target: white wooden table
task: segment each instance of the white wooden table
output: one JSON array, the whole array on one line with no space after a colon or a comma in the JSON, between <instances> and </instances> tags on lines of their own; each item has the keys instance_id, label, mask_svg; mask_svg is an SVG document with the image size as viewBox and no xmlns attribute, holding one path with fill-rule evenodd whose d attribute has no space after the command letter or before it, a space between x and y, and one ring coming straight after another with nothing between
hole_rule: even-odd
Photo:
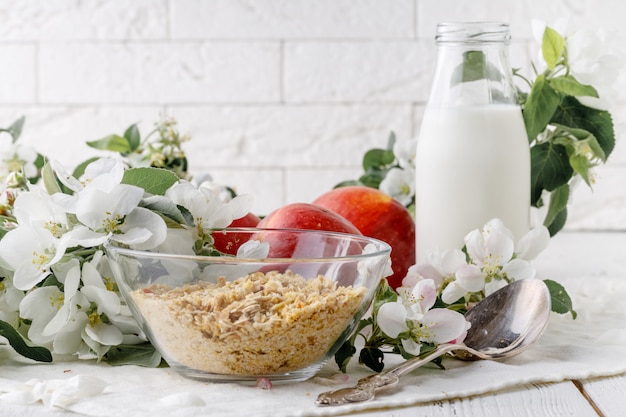
<instances>
[{"instance_id":1,"label":"white wooden table","mask_svg":"<svg viewBox=\"0 0 626 417\"><path fill-rule=\"evenodd\" d=\"M453 416L496 417L506 416L515 417L569 416L584 417L626 417L626 373L622 375L585 380L566 381L558 383L525 385L517 388L474 397L442 401L403 408L385 409L350 415L392 417L449 417ZM553 277L567 286L567 281L598 275L626 276L626 233L609 232L605 233L580 233L562 232L552 239L550 247L534 263L542 278ZM0 416L22 417L35 416L49 416L54 417L81 416L81 414L45 408L41 405L23 406L0 403ZM0 377L3 369L0 365Z\"/></svg>"}]
</instances>

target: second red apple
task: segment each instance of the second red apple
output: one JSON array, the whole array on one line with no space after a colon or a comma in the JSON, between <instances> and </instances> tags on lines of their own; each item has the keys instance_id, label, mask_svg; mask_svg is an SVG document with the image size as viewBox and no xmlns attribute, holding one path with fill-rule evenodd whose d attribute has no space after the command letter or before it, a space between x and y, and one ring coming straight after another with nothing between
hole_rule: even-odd
<instances>
[{"instance_id":1,"label":"second red apple","mask_svg":"<svg viewBox=\"0 0 626 417\"><path fill-rule=\"evenodd\" d=\"M363 186L348 186L334 189L325 193L314 200L313 204L327 208L337 213L352 223L363 235L384 241L392 247L391 256L393 275L387 278L391 287L395 289L400 286L410 266L415 265L415 223L409 211L401 204L385 193L377 189Z\"/></svg>"}]
</instances>

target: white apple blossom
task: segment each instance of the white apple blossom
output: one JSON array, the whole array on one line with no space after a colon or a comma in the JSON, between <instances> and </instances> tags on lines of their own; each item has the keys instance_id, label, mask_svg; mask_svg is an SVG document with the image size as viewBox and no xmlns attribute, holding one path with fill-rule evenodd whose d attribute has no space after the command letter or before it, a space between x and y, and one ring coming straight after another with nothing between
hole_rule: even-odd
<instances>
[{"instance_id":1,"label":"white apple blossom","mask_svg":"<svg viewBox=\"0 0 626 417\"><path fill-rule=\"evenodd\" d=\"M149 249L157 246L165 240L166 234L166 225L160 216L150 210L138 206L143 196L143 190L139 187L123 184L117 184L109 189L101 189L93 186L87 187L78 194L75 213L77 218L90 232L80 236L98 241L98 236L102 239L101 243L108 239L130 245L137 249ZM77 235L73 236L78 239Z\"/></svg>"},{"instance_id":2,"label":"white apple blossom","mask_svg":"<svg viewBox=\"0 0 626 417\"><path fill-rule=\"evenodd\" d=\"M383 304L379 309L377 317L377 323L380 329L388 336L392 338L401 338L402 348L411 355L419 355L423 343L445 343L453 341L459 341L470 326L462 314L445 308L433 308L437 297L437 289L434 281L429 279L419 281L413 288L401 287L397 289L399 296L398 301Z\"/></svg>"},{"instance_id":3,"label":"white apple blossom","mask_svg":"<svg viewBox=\"0 0 626 417\"><path fill-rule=\"evenodd\" d=\"M405 169L395 167L389 170L379 185L379 189L392 197L405 206L409 205L412 201L415 193L415 172L413 168L409 167L403 168Z\"/></svg>"},{"instance_id":4,"label":"white apple blossom","mask_svg":"<svg viewBox=\"0 0 626 417\"><path fill-rule=\"evenodd\" d=\"M106 259L99 250L94 255L92 260L81 265L77 258L73 258L67 262L58 264L54 268L55 275L63 287L63 292L58 286L47 286L36 288L26 295L20 305L21 316L32 321L27 335L33 342L46 346L51 346L56 354L75 354L79 352L91 352L90 357L102 357L111 346L127 343L137 343L145 339L140 337L141 333L130 312L123 304L111 278L102 276L99 270L101 264L106 265Z\"/></svg>"},{"instance_id":5,"label":"white apple blossom","mask_svg":"<svg viewBox=\"0 0 626 417\"><path fill-rule=\"evenodd\" d=\"M70 239L68 235L64 235L59 238L55 237L48 229L31 227L28 224L9 231L0 241L0 257L14 272L13 283L16 288L22 290L29 290L46 278L50 273L53 265L60 261L69 245Z\"/></svg>"},{"instance_id":6,"label":"white apple blossom","mask_svg":"<svg viewBox=\"0 0 626 417\"><path fill-rule=\"evenodd\" d=\"M122 160L118 158L99 158L86 166L84 171L80 178L76 178L70 174L62 164L57 161L51 161L51 165L59 181L72 191L79 192L92 184L97 187L103 189L109 189L113 186L121 183L124 173L124 164Z\"/></svg>"},{"instance_id":7,"label":"white apple blossom","mask_svg":"<svg viewBox=\"0 0 626 417\"><path fill-rule=\"evenodd\" d=\"M409 269L406 276L403 280L402 285L406 287L412 287L425 277L434 281L438 289L442 288L443 284L454 279L456 271L463 265L466 264L466 255L459 249L451 249L447 250L435 249L427 253L425 262L413 265Z\"/></svg>"},{"instance_id":8,"label":"white apple blossom","mask_svg":"<svg viewBox=\"0 0 626 417\"><path fill-rule=\"evenodd\" d=\"M80 223L71 232L72 243L85 247L93 247L103 244L107 239L130 245L137 249L151 249L162 243L166 236L166 225L160 216L150 210L138 206L145 192L138 187L121 183L124 171L124 164L118 159L102 158L88 165L79 180L66 172L61 164L55 164L54 169L61 182L75 193L71 195L56 193L51 197L54 202L61 206L68 212L74 214Z\"/></svg>"},{"instance_id":9,"label":"white apple blossom","mask_svg":"<svg viewBox=\"0 0 626 417\"><path fill-rule=\"evenodd\" d=\"M14 203L13 214L18 224L23 225L29 225L35 228L40 228L48 230L56 238L60 238L69 231L70 227L66 211L52 200L51 196L42 189L38 187L32 187L31 191L24 192L19 194Z\"/></svg>"},{"instance_id":10,"label":"white apple blossom","mask_svg":"<svg viewBox=\"0 0 626 417\"><path fill-rule=\"evenodd\" d=\"M406 169L410 168L415 170L416 148L417 142L417 138L414 138L405 143L403 142L396 141L393 146L393 152L396 158L398 164L400 168Z\"/></svg>"},{"instance_id":11,"label":"white apple blossom","mask_svg":"<svg viewBox=\"0 0 626 417\"><path fill-rule=\"evenodd\" d=\"M250 210L253 198L249 195L239 195L227 202L223 202L220 198L210 187L201 185L198 188L191 183L186 181L181 181L175 184L166 191L165 196L170 199L176 204L184 206L192 215L196 228L197 235L202 236L205 230L217 228L223 228L229 226L233 220L245 216Z\"/></svg>"},{"instance_id":12,"label":"white apple blossom","mask_svg":"<svg viewBox=\"0 0 626 417\"><path fill-rule=\"evenodd\" d=\"M489 295L514 280L532 278L537 273L529 261L533 259L548 245L550 237L547 229L543 226L532 229L519 240L516 251L512 233L499 219L492 219L482 228L469 232L465 238L465 252L458 249L435 250L428 253L426 261L410 267L403 281L403 286L413 286L425 279L432 279L441 294L441 300L447 304L453 304L461 300L468 302L472 294Z\"/></svg>"},{"instance_id":13,"label":"white apple blossom","mask_svg":"<svg viewBox=\"0 0 626 417\"><path fill-rule=\"evenodd\" d=\"M4 181L10 173L17 172L23 172L27 178L31 178L37 176L37 168L35 164L38 154L32 147L15 142L11 136L0 132L0 181Z\"/></svg>"},{"instance_id":14,"label":"white apple blossom","mask_svg":"<svg viewBox=\"0 0 626 417\"><path fill-rule=\"evenodd\" d=\"M617 83L621 76L624 59L619 49L615 38L601 28L595 32L585 29L576 29L568 19L558 19L551 27L564 36L567 53L567 65L570 74L582 84L595 86L600 98L588 97L577 97L582 104L605 111L615 102L618 94L616 87ZM541 44L546 27L546 22L538 20L532 20L532 30L534 38ZM537 62L538 70L542 71L548 68L540 50Z\"/></svg>"},{"instance_id":15,"label":"white apple blossom","mask_svg":"<svg viewBox=\"0 0 626 417\"><path fill-rule=\"evenodd\" d=\"M12 282L12 273L4 268L0 264L0 320L7 322L14 326L17 326L19 322L19 305L25 294L24 291L16 289Z\"/></svg>"}]
</instances>

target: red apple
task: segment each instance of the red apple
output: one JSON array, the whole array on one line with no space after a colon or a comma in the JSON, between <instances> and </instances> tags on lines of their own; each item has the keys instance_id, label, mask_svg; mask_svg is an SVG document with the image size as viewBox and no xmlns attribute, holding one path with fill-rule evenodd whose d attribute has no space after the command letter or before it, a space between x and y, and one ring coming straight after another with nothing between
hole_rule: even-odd
<instances>
[{"instance_id":1,"label":"red apple","mask_svg":"<svg viewBox=\"0 0 626 417\"><path fill-rule=\"evenodd\" d=\"M260 221L257 227L271 229L301 229L331 231L361 235L358 229L346 219L331 210L308 203L292 203L275 210ZM270 252L268 257L314 256L323 255L314 253L316 245L312 244L307 246L299 244L297 249L299 253L295 253L297 241L296 235L290 236L282 234L279 240L277 235L268 232L261 240L270 242Z\"/></svg>"},{"instance_id":2,"label":"red apple","mask_svg":"<svg viewBox=\"0 0 626 417\"><path fill-rule=\"evenodd\" d=\"M213 235L215 248L221 252L232 255L236 255L239 248L242 244L249 240L251 236L250 234L242 233L236 233L222 234L219 232L214 232ZM229 228L236 227L256 227L261 220L258 216L251 212L243 217L233 220L229 226Z\"/></svg>"},{"instance_id":3,"label":"red apple","mask_svg":"<svg viewBox=\"0 0 626 417\"><path fill-rule=\"evenodd\" d=\"M400 285L408 270L415 262L415 223L410 213L404 206L382 191L367 186L347 186L334 189L319 196L313 203L331 210L342 216L352 223L363 235L379 239L389 244L392 248L391 256L393 275L387 278L391 287L395 289Z\"/></svg>"}]
</instances>

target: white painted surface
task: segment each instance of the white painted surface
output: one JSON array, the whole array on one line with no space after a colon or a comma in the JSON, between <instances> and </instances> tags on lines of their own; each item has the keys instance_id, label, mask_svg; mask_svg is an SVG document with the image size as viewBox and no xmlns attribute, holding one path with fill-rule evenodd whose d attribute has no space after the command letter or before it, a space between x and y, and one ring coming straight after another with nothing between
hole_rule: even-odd
<instances>
[{"instance_id":1,"label":"white painted surface","mask_svg":"<svg viewBox=\"0 0 626 417\"><path fill-rule=\"evenodd\" d=\"M435 54L434 35L437 22L467 20L502 20L512 24L511 65L530 73L529 58L536 56L537 44L532 38L531 18L540 18L552 23L563 16L582 28L611 30L618 41L626 40L626 31L621 18L626 12L626 4L614 1L572 0L524 0L511 3L494 0L459 1L455 0L227 0L49 0L0 1L0 126L7 126L20 115L28 117L23 140L71 167L94 153L83 142L121 131L136 121L146 133L163 112L180 120L180 129L194 137L188 147L192 172L210 171L220 181L256 195L255 211L263 215L283 204L296 201L310 201L336 183L359 175L362 153L375 146L384 147L391 129L404 142L417 134L430 86ZM592 192L580 186L567 228L573 229L626 229L626 189L622 186L626 171L626 147L620 142L606 166L597 170L598 181ZM615 85L620 92L620 105L613 110L619 136L623 136L626 113L626 80Z\"/></svg>"}]
</instances>

